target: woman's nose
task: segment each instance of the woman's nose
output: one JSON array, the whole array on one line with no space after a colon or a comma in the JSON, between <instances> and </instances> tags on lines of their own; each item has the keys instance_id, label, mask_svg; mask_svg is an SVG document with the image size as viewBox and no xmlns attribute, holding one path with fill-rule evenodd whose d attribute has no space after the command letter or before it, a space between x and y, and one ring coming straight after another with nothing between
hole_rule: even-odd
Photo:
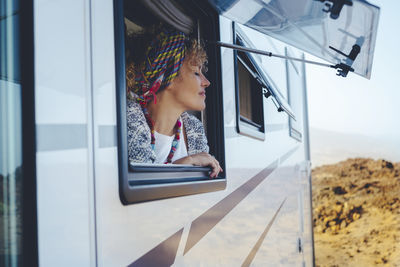
<instances>
[{"instance_id":1,"label":"woman's nose","mask_svg":"<svg viewBox=\"0 0 400 267\"><path fill-rule=\"evenodd\" d=\"M210 82L203 74L202 85L201 83L202 87L204 87L205 88L210 86L211 83Z\"/></svg>"}]
</instances>

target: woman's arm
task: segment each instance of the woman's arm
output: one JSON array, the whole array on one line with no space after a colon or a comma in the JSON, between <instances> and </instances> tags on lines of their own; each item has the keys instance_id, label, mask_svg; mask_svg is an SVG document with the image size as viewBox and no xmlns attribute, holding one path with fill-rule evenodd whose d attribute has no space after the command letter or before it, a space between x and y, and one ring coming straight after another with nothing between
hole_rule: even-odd
<instances>
[{"instance_id":1,"label":"woman's arm","mask_svg":"<svg viewBox=\"0 0 400 267\"><path fill-rule=\"evenodd\" d=\"M223 171L223 170L220 166L219 162L212 156L206 152L202 152L200 153L184 157L173 162L173 164L189 164L197 166L210 166L212 169L212 173L211 171L210 177L213 178L217 177L218 173Z\"/></svg>"}]
</instances>

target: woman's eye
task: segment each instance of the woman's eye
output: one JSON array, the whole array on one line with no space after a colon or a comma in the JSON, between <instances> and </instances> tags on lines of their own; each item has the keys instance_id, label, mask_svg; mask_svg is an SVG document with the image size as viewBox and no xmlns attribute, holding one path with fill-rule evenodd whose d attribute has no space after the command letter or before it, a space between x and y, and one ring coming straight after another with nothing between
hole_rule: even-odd
<instances>
[{"instance_id":1,"label":"woman's eye","mask_svg":"<svg viewBox=\"0 0 400 267\"><path fill-rule=\"evenodd\" d=\"M200 76L200 73L199 72L195 72L194 71L195 75Z\"/></svg>"}]
</instances>

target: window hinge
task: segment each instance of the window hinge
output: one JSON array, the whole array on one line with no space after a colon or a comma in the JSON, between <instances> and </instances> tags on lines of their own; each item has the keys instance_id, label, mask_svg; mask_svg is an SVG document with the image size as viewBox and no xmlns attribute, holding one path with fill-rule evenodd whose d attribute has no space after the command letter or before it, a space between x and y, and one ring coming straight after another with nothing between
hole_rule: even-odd
<instances>
[{"instance_id":1,"label":"window hinge","mask_svg":"<svg viewBox=\"0 0 400 267\"><path fill-rule=\"evenodd\" d=\"M347 64L341 63L334 66L330 66L337 69L337 75L339 76L346 77L349 71L353 72L354 70L351 66L352 63L356 58L360 52L361 51L361 47L359 45L355 44L356 45L353 45L352 49L348 55L337 49L331 46L329 46L329 48L340 54L344 56L348 59L346 62L351 64Z\"/></svg>"},{"instance_id":2,"label":"window hinge","mask_svg":"<svg viewBox=\"0 0 400 267\"><path fill-rule=\"evenodd\" d=\"M319 1L323 3L325 2L325 8L321 10L327 13L330 13L330 18L335 19L337 19L340 15L341 12L344 5L352 6L353 5L352 0L316 0L314 1Z\"/></svg>"},{"instance_id":3,"label":"window hinge","mask_svg":"<svg viewBox=\"0 0 400 267\"><path fill-rule=\"evenodd\" d=\"M263 94L265 98L269 98L272 94L270 91L265 88L263 88Z\"/></svg>"}]
</instances>

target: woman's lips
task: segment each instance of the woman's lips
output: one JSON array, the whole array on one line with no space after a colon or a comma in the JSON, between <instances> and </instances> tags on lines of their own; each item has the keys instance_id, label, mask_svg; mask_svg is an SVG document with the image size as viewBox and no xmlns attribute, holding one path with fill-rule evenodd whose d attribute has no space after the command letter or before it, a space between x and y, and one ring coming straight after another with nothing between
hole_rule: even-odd
<instances>
[{"instance_id":1,"label":"woman's lips","mask_svg":"<svg viewBox=\"0 0 400 267\"><path fill-rule=\"evenodd\" d=\"M203 91L198 94L205 97L206 95L205 91Z\"/></svg>"}]
</instances>

